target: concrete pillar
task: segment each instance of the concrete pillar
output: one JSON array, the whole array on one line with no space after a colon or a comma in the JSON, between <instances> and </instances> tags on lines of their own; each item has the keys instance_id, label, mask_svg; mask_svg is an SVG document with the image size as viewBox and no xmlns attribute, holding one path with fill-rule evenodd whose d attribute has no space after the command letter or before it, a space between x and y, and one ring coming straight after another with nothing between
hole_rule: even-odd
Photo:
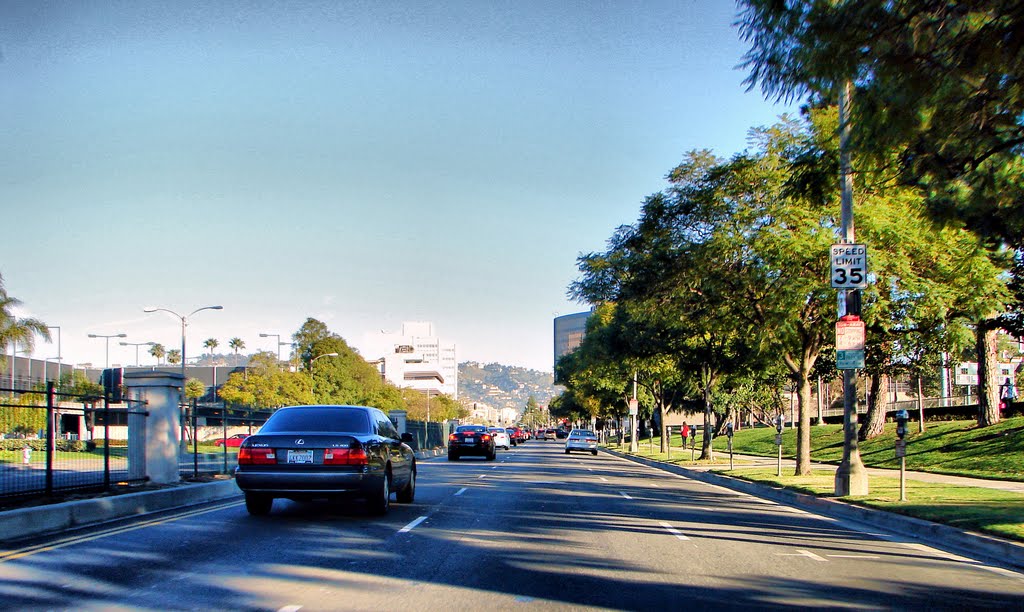
<instances>
[{"instance_id":1,"label":"concrete pillar","mask_svg":"<svg viewBox=\"0 0 1024 612\"><path fill-rule=\"evenodd\" d=\"M392 410L387 414L400 434L403 434L407 432L407 411L403 410Z\"/></svg>"},{"instance_id":2,"label":"concrete pillar","mask_svg":"<svg viewBox=\"0 0 1024 612\"><path fill-rule=\"evenodd\" d=\"M180 478L179 469L179 445L181 438L181 416L179 400L184 378L180 373L157 371L136 371L124 373L124 383L131 399L145 401L146 405L132 404L132 410L145 410L149 415L143 419L129 419L129 469L132 470L133 459L144 459L145 476L152 482L161 484L178 482ZM135 470L140 467L137 460Z\"/></svg>"}]
</instances>

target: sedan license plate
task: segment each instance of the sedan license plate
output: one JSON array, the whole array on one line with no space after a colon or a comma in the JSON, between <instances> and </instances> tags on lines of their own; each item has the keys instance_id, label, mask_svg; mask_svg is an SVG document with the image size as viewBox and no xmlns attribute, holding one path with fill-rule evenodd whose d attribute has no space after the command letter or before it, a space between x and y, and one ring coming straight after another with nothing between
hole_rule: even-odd
<instances>
[{"instance_id":1,"label":"sedan license plate","mask_svg":"<svg viewBox=\"0 0 1024 612\"><path fill-rule=\"evenodd\" d=\"M287 463L298 464L313 463L313 450L288 450Z\"/></svg>"},{"instance_id":2,"label":"sedan license plate","mask_svg":"<svg viewBox=\"0 0 1024 612\"><path fill-rule=\"evenodd\" d=\"M475 438L473 437L465 437L464 440L464 442L469 443L473 443L475 442Z\"/></svg>"}]
</instances>

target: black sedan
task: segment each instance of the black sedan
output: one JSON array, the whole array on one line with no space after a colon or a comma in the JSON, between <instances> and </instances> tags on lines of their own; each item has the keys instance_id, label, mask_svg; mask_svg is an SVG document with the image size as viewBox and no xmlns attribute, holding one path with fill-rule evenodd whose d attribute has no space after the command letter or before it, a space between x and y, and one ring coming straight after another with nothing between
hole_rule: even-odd
<instances>
[{"instance_id":1,"label":"black sedan","mask_svg":"<svg viewBox=\"0 0 1024 612\"><path fill-rule=\"evenodd\" d=\"M355 497L365 499L372 513L382 514L387 512L393 491L399 503L413 502L416 485L416 466L414 454L408 443L412 438L408 433L400 435L388 417L379 409L361 406L315 405L280 408L272 415L258 433L246 438L240 447L235 475L237 485L244 492L247 510L254 515L269 514L275 497L300 501L319 499L335 500Z\"/></svg>"},{"instance_id":2,"label":"black sedan","mask_svg":"<svg viewBox=\"0 0 1024 612\"><path fill-rule=\"evenodd\" d=\"M491 461L496 458L496 451L494 439L488 431L488 427L481 425L461 425L449 436L448 445L448 460L453 461L467 455L482 456Z\"/></svg>"}]
</instances>

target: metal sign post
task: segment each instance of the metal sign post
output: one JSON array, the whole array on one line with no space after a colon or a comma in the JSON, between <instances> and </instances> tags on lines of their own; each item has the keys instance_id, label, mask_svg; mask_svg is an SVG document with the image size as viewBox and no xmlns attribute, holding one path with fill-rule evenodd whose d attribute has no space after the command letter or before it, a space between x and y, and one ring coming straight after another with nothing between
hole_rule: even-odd
<instances>
[{"instance_id":1,"label":"metal sign post","mask_svg":"<svg viewBox=\"0 0 1024 612\"><path fill-rule=\"evenodd\" d=\"M782 433L785 423L785 418L782 414L778 414L776 421L776 426L777 432L775 441L778 448L777 473L777 477L782 477Z\"/></svg>"},{"instance_id":2,"label":"metal sign post","mask_svg":"<svg viewBox=\"0 0 1024 612\"><path fill-rule=\"evenodd\" d=\"M897 428L896 432L898 437L896 442L895 453L900 460L900 502L907 501L906 492L906 443L904 439L907 432L906 425L909 417L906 410L900 410L896 412Z\"/></svg>"}]
</instances>

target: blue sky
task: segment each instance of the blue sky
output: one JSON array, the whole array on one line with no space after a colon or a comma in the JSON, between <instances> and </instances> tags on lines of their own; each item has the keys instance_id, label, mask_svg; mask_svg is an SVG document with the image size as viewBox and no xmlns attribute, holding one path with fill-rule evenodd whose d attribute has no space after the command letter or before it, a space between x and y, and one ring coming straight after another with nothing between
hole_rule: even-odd
<instances>
[{"instance_id":1,"label":"blue sky","mask_svg":"<svg viewBox=\"0 0 1024 612\"><path fill-rule=\"evenodd\" d=\"M168 315L141 312L148 305L184 313L214 303L225 307L190 319L188 355L195 356L205 338L244 339L247 351L276 349L260 332L289 336L310 316L318 318L371 359L381 355L380 330L395 331L406 320L432 320L443 339L458 344L460 359L552 369L552 316L585 309L565 298L580 253L601 250L615 227L635 221L643 198L665 186L664 177L689 149L706 148L727 156L745 149L747 132L789 110L744 89L735 5L725 0L648 2L474 2L8 2L0 4L0 130L5 144L0 162L0 270L9 293L25 302L21 312L60 327L64 362L103 364L105 343L86 334L128 333L127 341L180 346L180 324ZM134 349L111 342L110 362L134 364ZM56 357L56 347L40 342L35 357Z\"/></svg>"}]
</instances>

